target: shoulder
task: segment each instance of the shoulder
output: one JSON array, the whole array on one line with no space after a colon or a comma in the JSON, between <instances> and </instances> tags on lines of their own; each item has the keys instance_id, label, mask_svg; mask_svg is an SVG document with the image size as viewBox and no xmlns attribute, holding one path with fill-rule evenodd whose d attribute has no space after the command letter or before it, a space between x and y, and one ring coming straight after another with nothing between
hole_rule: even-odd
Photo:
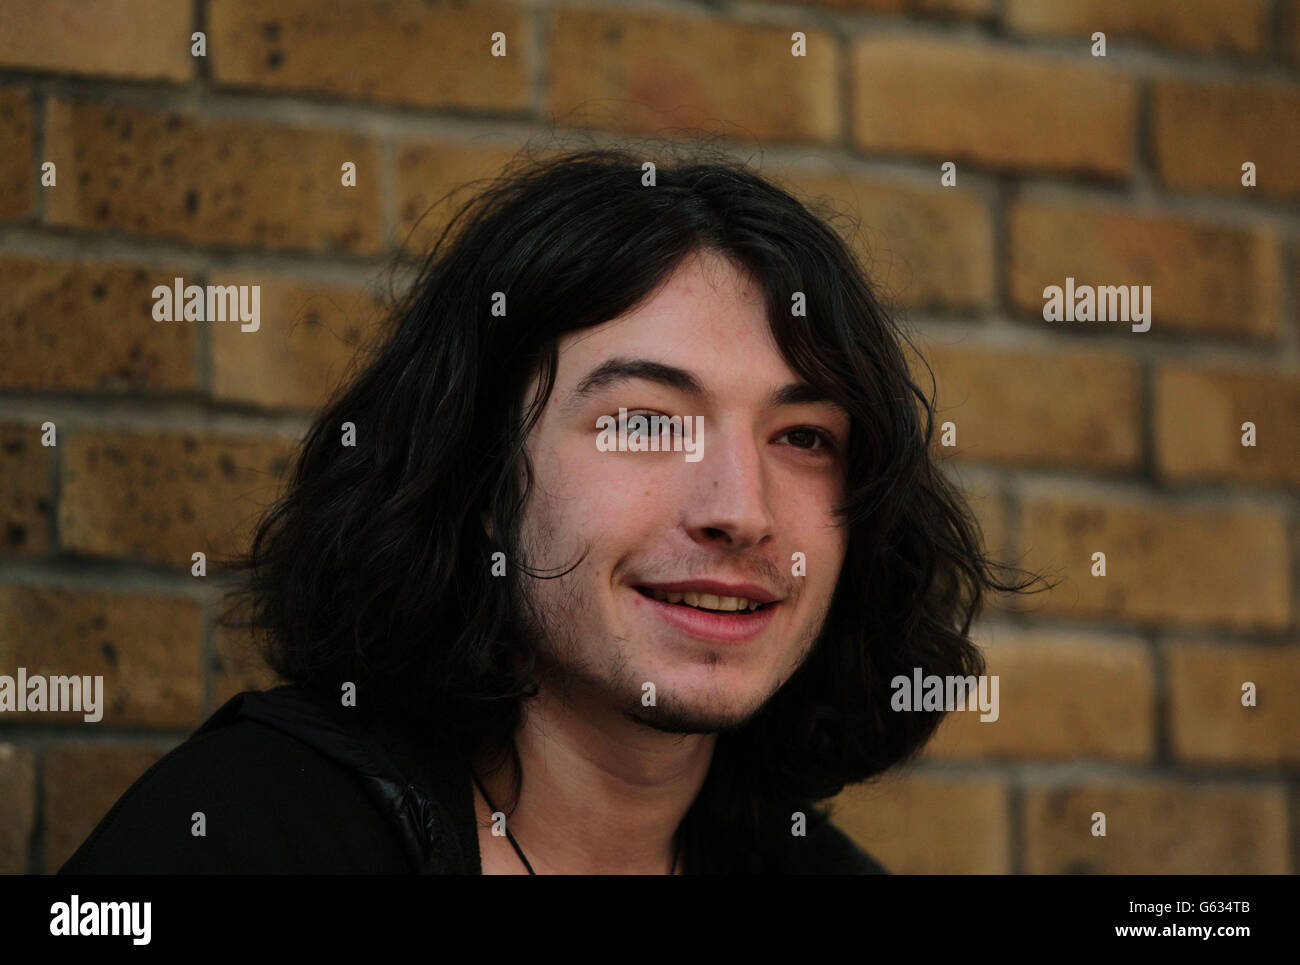
<instances>
[{"instance_id":1,"label":"shoulder","mask_svg":"<svg viewBox=\"0 0 1300 965\"><path fill-rule=\"evenodd\" d=\"M822 839L821 856L826 866L822 873L855 874L890 874L886 868L829 820L819 830Z\"/></svg>"},{"instance_id":2,"label":"shoulder","mask_svg":"<svg viewBox=\"0 0 1300 965\"><path fill-rule=\"evenodd\" d=\"M816 823L804 837L791 837L786 862L787 874L889 874L885 867L828 819Z\"/></svg>"},{"instance_id":3,"label":"shoulder","mask_svg":"<svg viewBox=\"0 0 1300 965\"><path fill-rule=\"evenodd\" d=\"M351 772L293 737L256 721L241 720L192 736L149 769L123 795L59 872L64 874L229 872L236 873L388 872L408 870L401 848Z\"/></svg>"}]
</instances>

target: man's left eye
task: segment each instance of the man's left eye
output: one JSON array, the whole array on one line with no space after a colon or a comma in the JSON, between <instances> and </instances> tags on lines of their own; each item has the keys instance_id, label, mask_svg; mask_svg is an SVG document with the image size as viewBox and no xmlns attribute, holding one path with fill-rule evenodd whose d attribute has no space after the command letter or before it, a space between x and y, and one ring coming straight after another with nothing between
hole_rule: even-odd
<instances>
[{"instance_id":1,"label":"man's left eye","mask_svg":"<svg viewBox=\"0 0 1300 965\"><path fill-rule=\"evenodd\" d=\"M810 444L804 445L795 442L795 448L806 449L810 451L819 451L811 444L820 441L821 449L832 450L836 447L833 438L823 431L806 427L802 427L787 431L786 435L794 439L802 439Z\"/></svg>"}]
</instances>

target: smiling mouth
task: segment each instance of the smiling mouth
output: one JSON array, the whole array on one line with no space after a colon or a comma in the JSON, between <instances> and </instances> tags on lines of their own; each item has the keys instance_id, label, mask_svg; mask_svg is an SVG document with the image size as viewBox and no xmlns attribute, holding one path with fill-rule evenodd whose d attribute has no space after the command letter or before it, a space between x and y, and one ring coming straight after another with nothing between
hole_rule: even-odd
<instances>
[{"instance_id":1,"label":"smiling mouth","mask_svg":"<svg viewBox=\"0 0 1300 965\"><path fill-rule=\"evenodd\" d=\"M745 598L721 596L713 594L690 592L670 592L638 586L635 589L644 596L657 601L704 611L723 616L747 615L769 608L779 601L762 604Z\"/></svg>"}]
</instances>

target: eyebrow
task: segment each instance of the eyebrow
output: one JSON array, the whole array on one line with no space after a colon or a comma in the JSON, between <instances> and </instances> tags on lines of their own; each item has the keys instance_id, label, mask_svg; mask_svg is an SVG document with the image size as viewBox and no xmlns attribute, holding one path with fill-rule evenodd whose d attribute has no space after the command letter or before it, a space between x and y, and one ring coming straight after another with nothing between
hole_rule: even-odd
<instances>
[{"instance_id":1,"label":"eyebrow","mask_svg":"<svg viewBox=\"0 0 1300 965\"><path fill-rule=\"evenodd\" d=\"M602 362L583 377L564 403L563 408L572 409L594 394L612 385L629 380L638 379L653 382L674 390L712 401L714 396L692 372L681 368L644 358L615 357ZM782 386L772 391L767 398L768 407L808 404L829 405L851 419L846 408L820 389L806 382L797 382Z\"/></svg>"}]
</instances>

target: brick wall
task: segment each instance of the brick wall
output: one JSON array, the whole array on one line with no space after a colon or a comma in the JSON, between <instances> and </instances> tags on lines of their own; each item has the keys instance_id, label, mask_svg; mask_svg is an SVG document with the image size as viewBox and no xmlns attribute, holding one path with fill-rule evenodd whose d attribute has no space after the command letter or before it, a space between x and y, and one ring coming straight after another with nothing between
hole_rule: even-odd
<instances>
[{"instance_id":1,"label":"brick wall","mask_svg":"<svg viewBox=\"0 0 1300 965\"><path fill-rule=\"evenodd\" d=\"M10 714L0 723L0 872L55 870L127 785L235 691L271 683L241 640L218 629L215 581L191 576L191 553L230 551L270 500L295 441L378 319L389 260L409 267L440 226L441 209L416 221L448 189L491 172L525 141L558 126L602 141L687 127L717 130L776 181L851 216L850 239L918 338L958 444L939 453L971 493L992 553L1062 578L1055 591L995 605L976 626L1003 698L996 723L954 713L919 762L836 801L838 822L898 872L1295 872L1300 858L1300 575L1300 358L1297 243L1300 225L1300 0L818 0L744 3L727 12L707 3L358 2L347 7L304 0L2 0L0 29L0 672L103 674L108 706L93 728L74 715ZM195 284L260 284L262 331L153 322L150 289L177 276ZM1152 328L1043 321L1043 288L1071 276L1080 284L1152 286ZM357 163L357 187L339 187L342 161ZM508 57L487 55L493 31L507 35ZM1258 706L1241 707L1241 682L1258 684ZM807 57L790 57L792 32L806 35ZM1244 421L1257 425L1258 445L1240 445ZM192 32L206 34L206 57L191 56ZM1090 574L1095 551L1107 553L1107 576ZM57 185L41 185L42 162L56 163ZM1107 836L1090 833L1095 811L1107 814ZM1257 186L1242 186L1243 162L1256 164ZM956 163L956 185L939 183L945 161ZM1092 55L1094 32L1106 33L1106 56ZM45 422L55 423L57 446L41 444Z\"/></svg>"}]
</instances>

